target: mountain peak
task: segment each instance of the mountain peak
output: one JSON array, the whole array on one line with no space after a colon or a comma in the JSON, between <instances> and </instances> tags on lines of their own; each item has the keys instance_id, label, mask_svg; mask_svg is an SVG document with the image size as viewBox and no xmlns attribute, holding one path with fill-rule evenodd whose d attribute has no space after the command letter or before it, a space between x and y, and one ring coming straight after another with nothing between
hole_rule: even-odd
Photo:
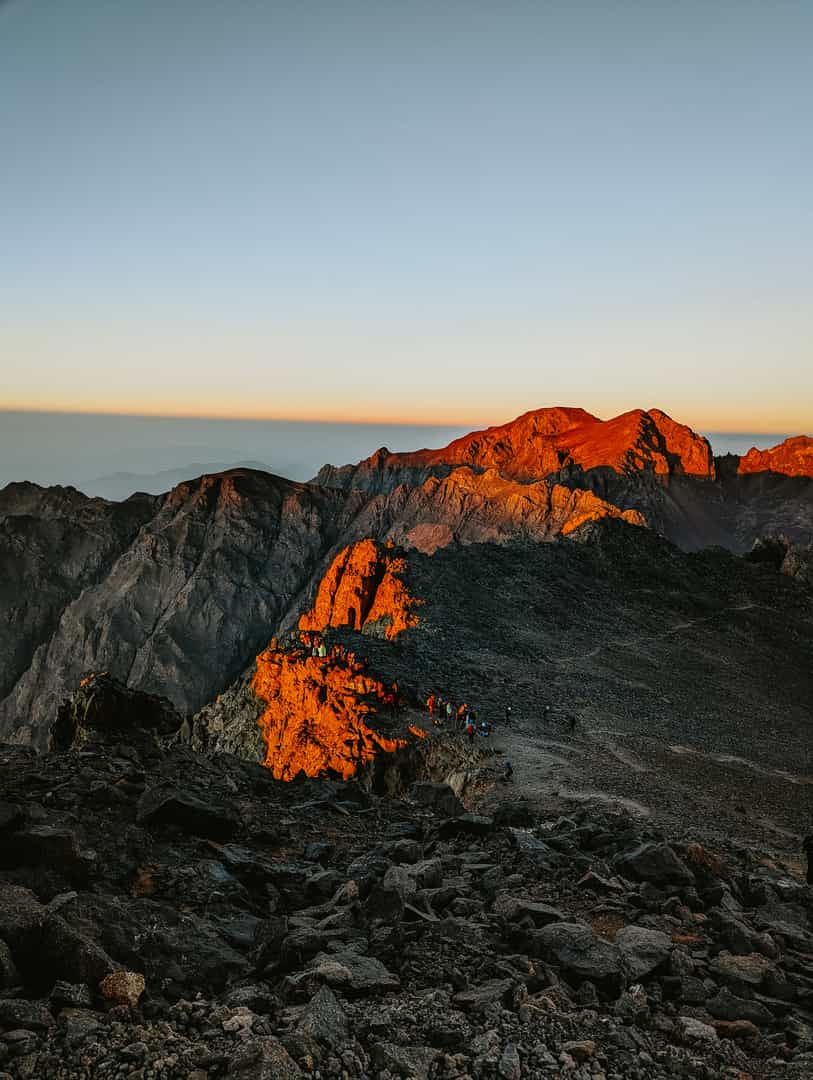
<instances>
[{"instance_id":1,"label":"mountain peak","mask_svg":"<svg viewBox=\"0 0 813 1080\"><path fill-rule=\"evenodd\" d=\"M404 479L414 482L420 475L466 465L478 470L497 468L506 478L526 482L553 477L565 470L609 469L620 476L646 472L662 477L682 474L712 480L715 475L713 452L707 440L685 425L679 424L661 410L634 409L604 421L583 409L563 406L530 410L510 422L469 433L440 449L390 454L379 451L356 466L322 469L318 481L330 486L359 487L367 491L382 490Z\"/></svg>"},{"instance_id":2,"label":"mountain peak","mask_svg":"<svg viewBox=\"0 0 813 1080\"><path fill-rule=\"evenodd\" d=\"M752 447L745 456L740 459L738 473L745 474L768 472L779 473L787 476L813 478L813 438L803 435L787 439L771 448L763 450Z\"/></svg>"}]
</instances>

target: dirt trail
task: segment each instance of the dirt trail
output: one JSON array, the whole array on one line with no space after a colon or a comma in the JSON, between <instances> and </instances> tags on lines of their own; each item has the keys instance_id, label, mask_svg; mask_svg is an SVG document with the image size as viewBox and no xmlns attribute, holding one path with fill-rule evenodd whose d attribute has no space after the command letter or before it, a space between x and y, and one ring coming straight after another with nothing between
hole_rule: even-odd
<instances>
[{"instance_id":1,"label":"dirt trail","mask_svg":"<svg viewBox=\"0 0 813 1080\"><path fill-rule=\"evenodd\" d=\"M510 760L514 771L511 783L497 782L480 802L486 812L502 799L525 799L542 815L550 817L571 813L578 807L587 804L626 811L635 817L650 819L663 826L702 829L708 838L738 839L761 852L771 851L786 858L797 850L802 824L794 810L795 793L813 783L813 777L765 767L738 755L707 752L699 748L678 746L651 733L629 732L581 719L573 733L563 729L560 719L534 720L497 726L487 743L495 758L487 767L497 778L506 760ZM759 790L754 787L755 773L762 781Z\"/></svg>"},{"instance_id":2,"label":"dirt trail","mask_svg":"<svg viewBox=\"0 0 813 1080\"><path fill-rule=\"evenodd\" d=\"M766 606L753 603L747 603L740 605L731 605L720 609L710 615L677 624L657 634L641 635L628 639L611 639L602 643L585 653L564 657L549 657L551 663L558 664L566 664L577 663L594 658L602 651L609 648L619 648L628 649L645 643L663 640L669 637L698 625L710 622L726 613L735 611L740 612L757 608L770 611L775 610Z\"/></svg>"}]
</instances>

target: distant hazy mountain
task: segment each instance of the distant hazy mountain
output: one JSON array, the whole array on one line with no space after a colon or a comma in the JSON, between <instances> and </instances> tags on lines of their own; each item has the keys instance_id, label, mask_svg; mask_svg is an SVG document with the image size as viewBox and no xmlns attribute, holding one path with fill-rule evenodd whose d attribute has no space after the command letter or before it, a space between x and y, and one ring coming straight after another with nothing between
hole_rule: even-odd
<instances>
[{"instance_id":1,"label":"distant hazy mountain","mask_svg":"<svg viewBox=\"0 0 813 1080\"><path fill-rule=\"evenodd\" d=\"M83 485L86 494L117 501L128 498L134 492L143 492L156 495L167 491L179 484L203 475L218 473L237 468L243 468L273 473L272 467L257 461L242 461L194 462L184 466L151 473L140 473L121 471L101 476Z\"/></svg>"}]
</instances>

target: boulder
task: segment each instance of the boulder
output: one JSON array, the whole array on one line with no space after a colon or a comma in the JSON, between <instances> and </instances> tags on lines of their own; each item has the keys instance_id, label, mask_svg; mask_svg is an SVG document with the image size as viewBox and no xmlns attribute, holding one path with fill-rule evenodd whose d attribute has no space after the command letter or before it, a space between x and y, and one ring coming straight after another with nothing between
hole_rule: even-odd
<instances>
[{"instance_id":1,"label":"boulder","mask_svg":"<svg viewBox=\"0 0 813 1080\"><path fill-rule=\"evenodd\" d=\"M615 860L615 868L623 876L629 879L651 883L658 886L671 885L688 885L694 883L694 876L687 866L681 861L670 846L664 843L645 842L628 851L622 853Z\"/></svg>"},{"instance_id":2,"label":"boulder","mask_svg":"<svg viewBox=\"0 0 813 1080\"><path fill-rule=\"evenodd\" d=\"M774 1022L774 1017L768 1008L759 1002L739 997L731 992L726 986L719 990L717 994L706 1002L706 1009L711 1016L719 1020L747 1020L759 1026L769 1025Z\"/></svg>"},{"instance_id":3,"label":"boulder","mask_svg":"<svg viewBox=\"0 0 813 1080\"><path fill-rule=\"evenodd\" d=\"M87 884L93 869L93 857L91 853L81 851L75 833L68 829L45 825L31 825L16 831L2 843L2 862L10 866L33 866L46 865L61 874L68 881L77 886Z\"/></svg>"},{"instance_id":4,"label":"boulder","mask_svg":"<svg viewBox=\"0 0 813 1080\"><path fill-rule=\"evenodd\" d=\"M455 995L453 1000L456 1007L467 1012L478 1013L484 1011L495 1002L506 1005L510 1002L515 985L512 979L492 979L482 984L460 991Z\"/></svg>"},{"instance_id":5,"label":"boulder","mask_svg":"<svg viewBox=\"0 0 813 1080\"><path fill-rule=\"evenodd\" d=\"M410 788L410 797L420 805L428 807L444 817L452 818L457 817L465 813L465 808L450 786L443 782L419 781L412 784Z\"/></svg>"},{"instance_id":6,"label":"boulder","mask_svg":"<svg viewBox=\"0 0 813 1080\"><path fill-rule=\"evenodd\" d=\"M605 999L615 999L625 986L625 973L621 951L614 945L597 937L589 926L575 923L554 923L538 931L535 936L543 956L558 964L566 980L577 987L584 982L591 982Z\"/></svg>"},{"instance_id":7,"label":"boulder","mask_svg":"<svg viewBox=\"0 0 813 1080\"><path fill-rule=\"evenodd\" d=\"M428 1080L431 1066L438 1057L437 1051L423 1046L403 1046L388 1042L376 1043L373 1053L374 1064L380 1069L389 1071L385 1075L393 1075L410 1080Z\"/></svg>"},{"instance_id":8,"label":"boulder","mask_svg":"<svg viewBox=\"0 0 813 1080\"><path fill-rule=\"evenodd\" d=\"M657 930L632 925L623 928L616 934L615 944L620 951L625 968L631 981L638 981L648 976L668 960L673 946L670 936Z\"/></svg>"},{"instance_id":9,"label":"boulder","mask_svg":"<svg viewBox=\"0 0 813 1080\"><path fill-rule=\"evenodd\" d=\"M25 955L36 952L42 926L47 914L45 907L39 902L31 891L25 888L0 881L0 937L8 946L18 965L22 963Z\"/></svg>"},{"instance_id":10,"label":"boulder","mask_svg":"<svg viewBox=\"0 0 813 1080\"><path fill-rule=\"evenodd\" d=\"M800 904L777 902L771 902L757 909L754 916L754 923L760 928L782 936L794 947L804 951L813 951L813 933L811 933L810 923L806 910Z\"/></svg>"},{"instance_id":11,"label":"boulder","mask_svg":"<svg viewBox=\"0 0 813 1080\"><path fill-rule=\"evenodd\" d=\"M330 986L361 994L376 992L382 993L400 988L400 979L392 973L376 958L349 951L330 954L319 954L307 969L307 973Z\"/></svg>"},{"instance_id":12,"label":"boulder","mask_svg":"<svg viewBox=\"0 0 813 1080\"><path fill-rule=\"evenodd\" d=\"M53 1015L45 1005L37 1002L21 999L0 999L0 1027L26 1029L32 1031L46 1031L52 1029L56 1023Z\"/></svg>"},{"instance_id":13,"label":"boulder","mask_svg":"<svg viewBox=\"0 0 813 1080\"><path fill-rule=\"evenodd\" d=\"M530 918L535 927L543 927L553 923L566 921L566 916L560 909L548 904L523 898L518 898L503 894L497 897L493 906L494 913L499 915L509 923L515 923L524 918Z\"/></svg>"},{"instance_id":14,"label":"boulder","mask_svg":"<svg viewBox=\"0 0 813 1080\"><path fill-rule=\"evenodd\" d=\"M297 1031L310 1037L333 1050L340 1050L349 1045L352 1041L348 1019L337 997L328 986L322 986L307 1005L297 1025Z\"/></svg>"},{"instance_id":15,"label":"boulder","mask_svg":"<svg viewBox=\"0 0 813 1080\"><path fill-rule=\"evenodd\" d=\"M770 974L775 970L774 964L758 952L745 955L734 955L724 951L712 960L709 970L715 979L726 984L735 991L746 989L755 990L759 988Z\"/></svg>"},{"instance_id":16,"label":"boulder","mask_svg":"<svg viewBox=\"0 0 813 1080\"><path fill-rule=\"evenodd\" d=\"M690 1045L707 1042L715 1042L719 1039L715 1028L710 1025L704 1023L697 1019L690 1017L680 1016L677 1021L681 1031L684 1042Z\"/></svg>"},{"instance_id":17,"label":"boulder","mask_svg":"<svg viewBox=\"0 0 813 1080\"><path fill-rule=\"evenodd\" d=\"M299 1080L303 1074L280 1041L272 1036L268 1036L261 1038L255 1038L240 1045L230 1057L226 1076L243 1080Z\"/></svg>"},{"instance_id":18,"label":"boulder","mask_svg":"<svg viewBox=\"0 0 813 1080\"><path fill-rule=\"evenodd\" d=\"M77 929L60 916L51 914L43 924L40 940L40 957L33 966L32 976L39 982L44 979L48 981L57 978L74 982L95 984L116 969L117 965L99 943Z\"/></svg>"},{"instance_id":19,"label":"boulder","mask_svg":"<svg viewBox=\"0 0 813 1080\"><path fill-rule=\"evenodd\" d=\"M495 830L496 826L492 817L470 813L465 813L458 817L452 818L442 823L438 830L438 834L443 838L451 837L457 835L465 835L482 836L487 835Z\"/></svg>"},{"instance_id":20,"label":"boulder","mask_svg":"<svg viewBox=\"0 0 813 1080\"><path fill-rule=\"evenodd\" d=\"M136 1008L145 989L145 979L143 974L122 970L113 972L101 980L99 987L100 996L113 1004L125 1005L131 1008Z\"/></svg>"},{"instance_id":21,"label":"boulder","mask_svg":"<svg viewBox=\"0 0 813 1080\"><path fill-rule=\"evenodd\" d=\"M178 731L182 721L181 716L167 699L129 688L106 673L91 673L85 677L73 695L60 706L50 730L50 746L56 750L79 748L90 740L122 738L135 739L158 736L166 736Z\"/></svg>"},{"instance_id":22,"label":"boulder","mask_svg":"<svg viewBox=\"0 0 813 1080\"><path fill-rule=\"evenodd\" d=\"M188 833L215 840L227 840L233 836L239 826L239 820L235 807L226 803L219 805L213 801L206 801L189 791L173 786L160 786L146 790L138 802L137 822L151 828L158 826L175 826Z\"/></svg>"}]
</instances>

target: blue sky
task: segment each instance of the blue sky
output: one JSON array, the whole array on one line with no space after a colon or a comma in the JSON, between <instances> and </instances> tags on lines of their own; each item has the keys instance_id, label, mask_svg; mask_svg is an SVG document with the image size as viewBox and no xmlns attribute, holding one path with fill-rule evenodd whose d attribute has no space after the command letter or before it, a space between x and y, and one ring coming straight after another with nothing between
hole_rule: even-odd
<instances>
[{"instance_id":1,"label":"blue sky","mask_svg":"<svg viewBox=\"0 0 813 1080\"><path fill-rule=\"evenodd\" d=\"M500 422L530 407L577 403L601 415L654 405L706 430L810 430L813 411L813 208L813 76L809 61L813 6L801 2L619 3L330 3L191 0L14 0L0 5L0 404L8 407L447 423Z\"/></svg>"}]
</instances>

